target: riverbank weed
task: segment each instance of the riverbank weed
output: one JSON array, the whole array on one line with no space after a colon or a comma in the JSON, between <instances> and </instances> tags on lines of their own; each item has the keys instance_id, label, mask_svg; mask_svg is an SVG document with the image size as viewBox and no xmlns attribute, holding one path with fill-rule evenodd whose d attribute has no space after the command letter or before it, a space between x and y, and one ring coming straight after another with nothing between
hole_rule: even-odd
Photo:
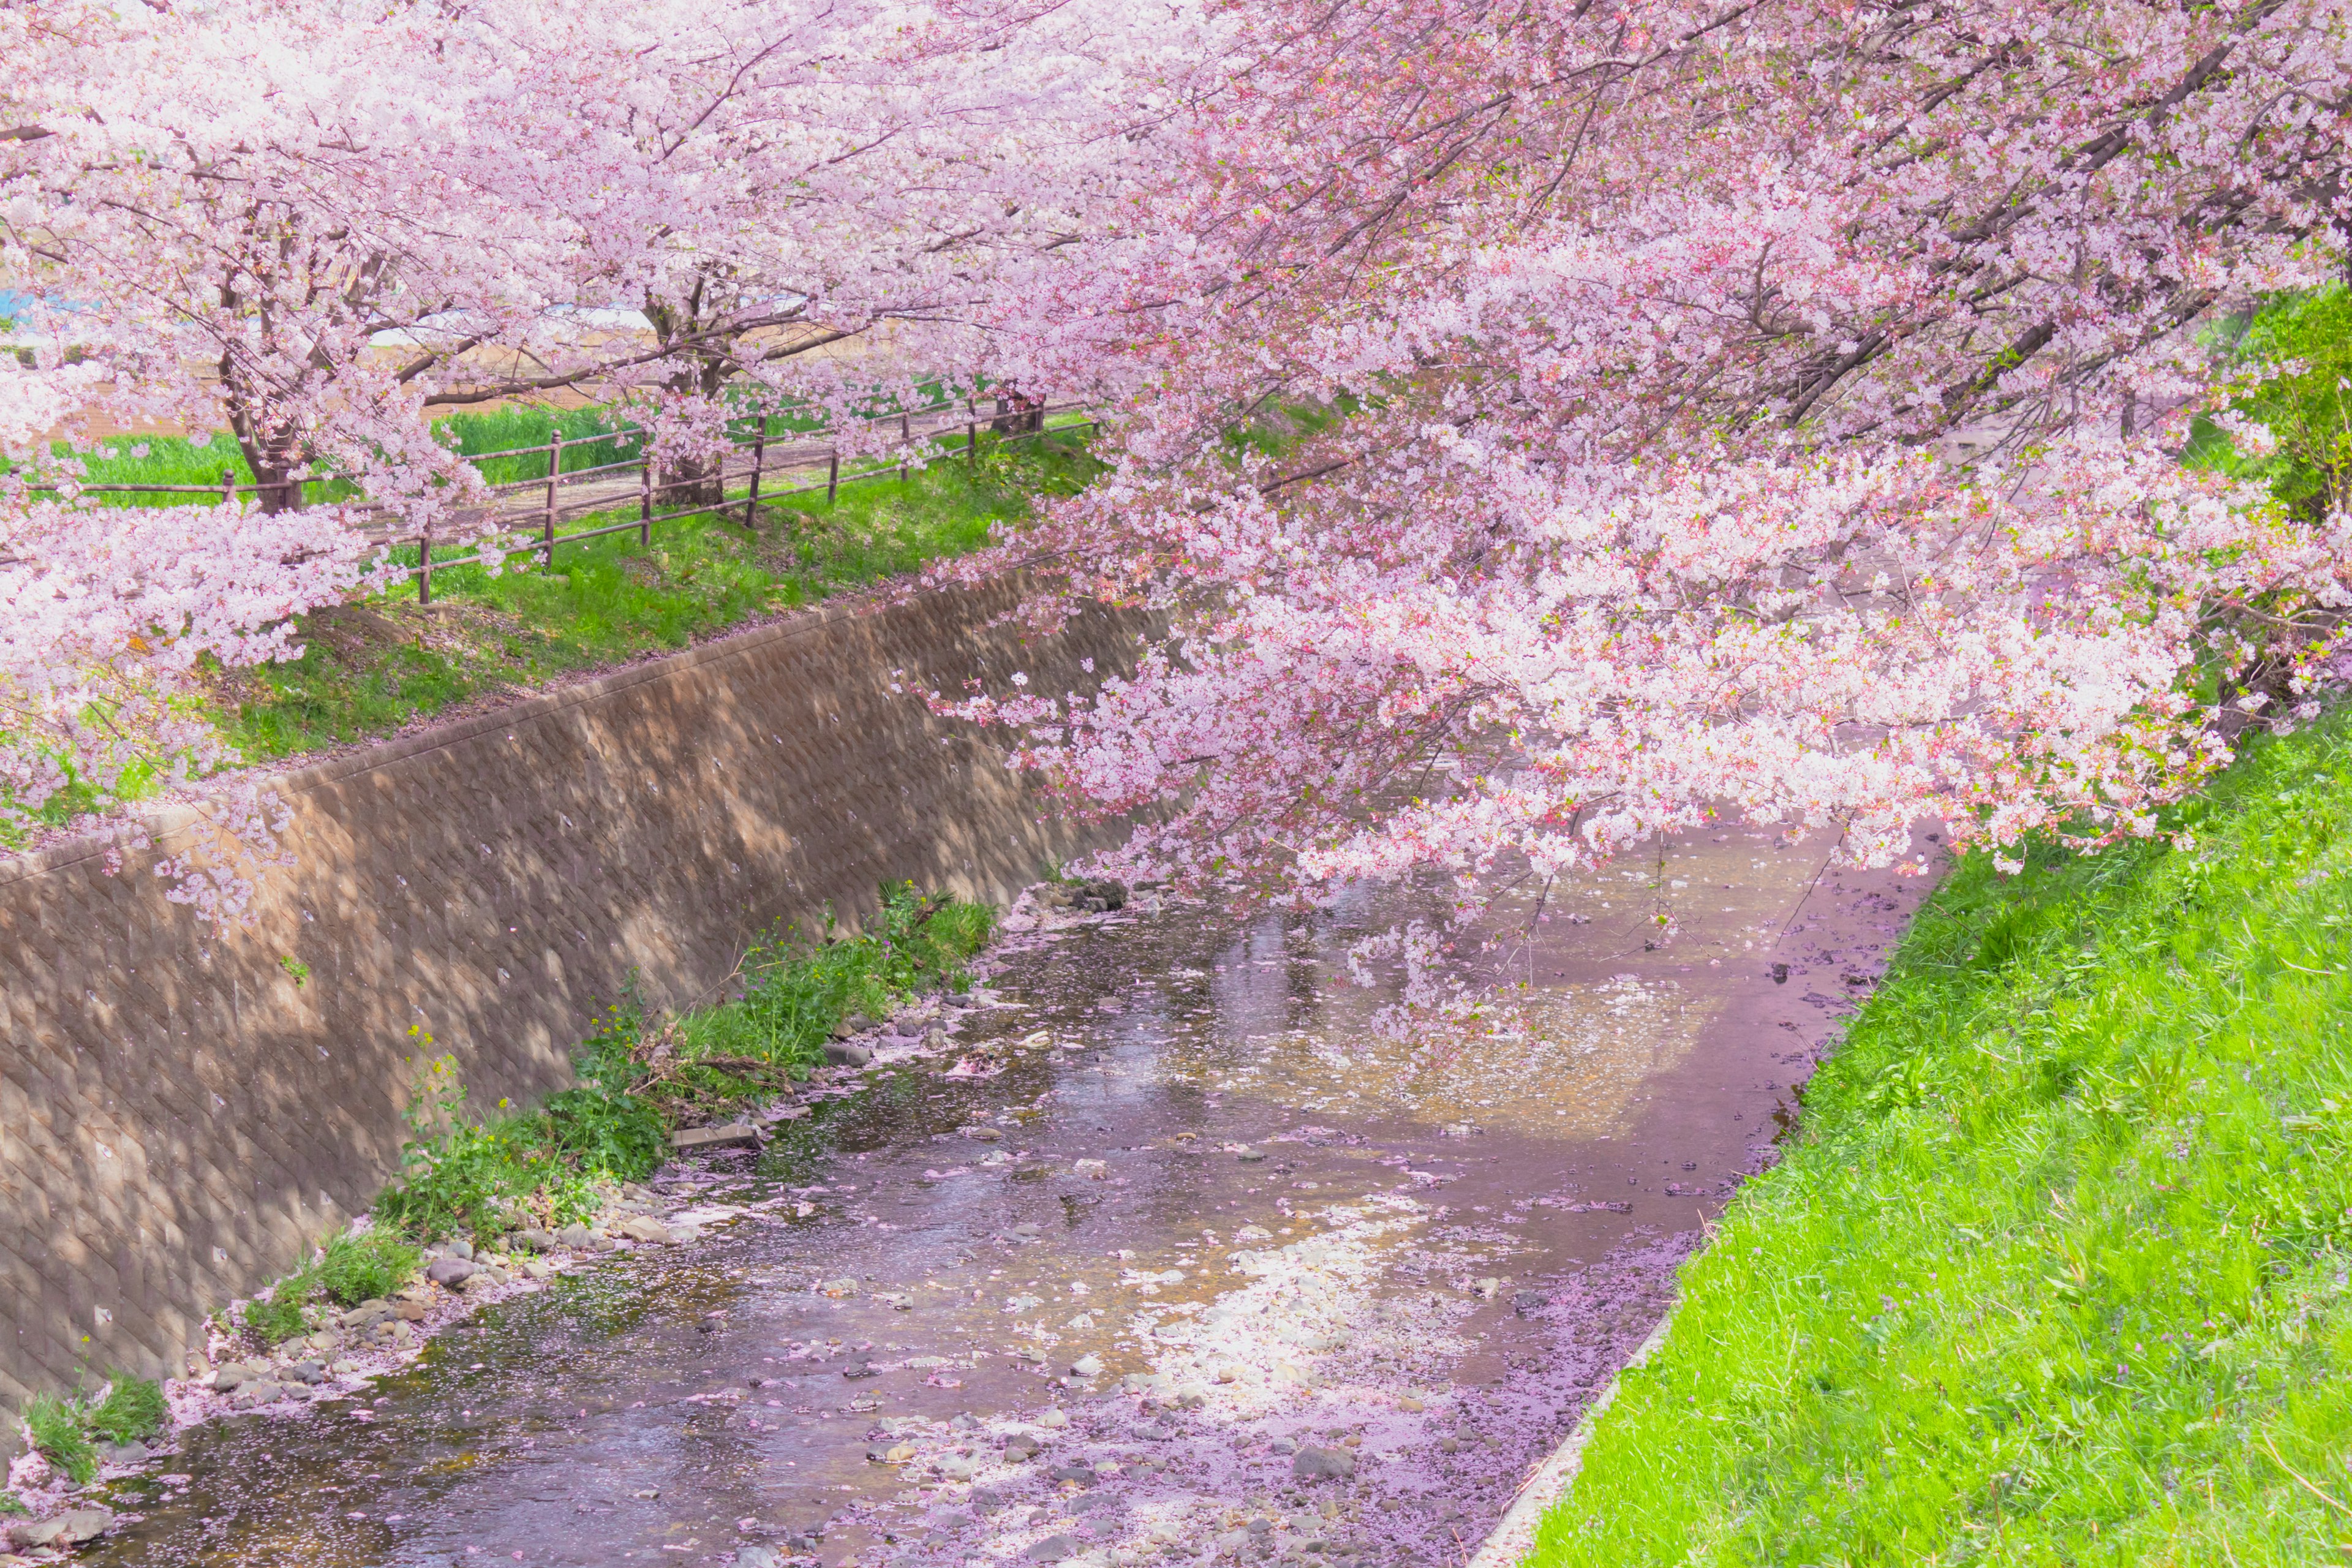
<instances>
[{"instance_id":1,"label":"riverbank weed","mask_svg":"<svg viewBox=\"0 0 2352 1568\"><path fill-rule=\"evenodd\" d=\"M824 1041L852 1015L885 1017L916 994L969 984L962 964L994 933L995 910L904 885L884 888L879 911L858 934L773 932L754 942L740 970L742 994L671 1017L647 1006L631 984L574 1055L579 1086L555 1093L538 1110L469 1121L455 1083L420 1091L400 1175L376 1200L375 1224L419 1242L459 1235L480 1243L524 1225L556 1226L590 1217L619 1184L642 1179L667 1158L672 1130L735 1113L747 1103L772 1099L822 1063Z\"/></svg>"},{"instance_id":2,"label":"riverbank weed","mask_svg":"<svg viewBox=\"0 0 2352 1568\"><path fill-rule=\"evenodd\" d=\"M2210 794L2171 814L2175 837L2082 856L2039 852L2012 878L1971 857L1923 910L1880 988L1807 1090L1805 1115L1780 1166L1744 1186L1707 1249L1688 1264L1672 1331L1649 1366L1628 1376L1529 1562L1541 1564L2016 1563L2280 1564L2338 1559L2352 1549L2352 727L2342 713L2294 736L2257 742Z\"/></svg>"},{"instance_id":3,"label":"riverbank weed","mask_svg":"<svg viewBox=\"0 0 2352 1568\"><path fill-rule=\"evenodd\" d=\"M276 1282L268 1295L247 1301L243 1307L238 1326L262 1344L273 1346L310 1331L310 1325L303 1310L310 1297L310 1273L308 1265Z\"/></svg>"},{"instance_id":4,"label":"riverbank weed","mask_svg":"<svg viewBox=\"0 0 2352 1568\"><path fill-rule=\"evenodd\" d=\"M422 1262L418 1249L394 1231L374 1228L360 1235L340 1234L328 1238L317 1255L275 1283L268 1296L247 1302L242 1311L240 1328L266 1345L274 1345L310 1331L310 1305L323 1300L345 1308L391 1294Z\"/></svg>"},{"instance_id":5,"label":"riverbank weed","mask_svg":"<svg viewBox=\"0 0 2352 1568\"><path fill-rule=\"evenodd\" d=\"M347 1308L391 1294L422 1264L419 1250L394 1233L373 1229L360 1235L340 1234L328 1240L310 1272L315 1291Z\"/></svg>"},{"instance_id":6,"label":"riverbank weed","mask_svg":"<svg viewBox=\"0 0 2352 1568\"><path fill-rule=\"evenodd\" d=\"M89 1435L120 1444L150 1436L161 1428L169 1411L162 1389L156 1382L118 1371L110 1375L104 1396L84 1411L82 1425Z\"/></svg>"},{"instance_id":7,"label":"riverbank weed","mask_svg":"<svg viewBox=\"0 0 2352 1568\"><path fill-rule=\"evenodd\" d=\"M27 1443L77 1485L87 1484L97 1473L100 1457L83 1427L80 1410L74 1402L61 1395L39 1394L27 1403L23 1421Z\"/></svg>"}]
</instances>

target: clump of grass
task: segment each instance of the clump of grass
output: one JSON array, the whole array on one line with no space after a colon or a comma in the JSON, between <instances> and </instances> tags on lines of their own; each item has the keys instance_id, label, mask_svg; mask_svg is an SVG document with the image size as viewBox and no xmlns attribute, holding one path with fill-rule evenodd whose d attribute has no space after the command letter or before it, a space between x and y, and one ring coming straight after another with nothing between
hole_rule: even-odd
<instances>
[{"instance_id":1,"label":"clump of grass","mask_svg":"<svg viewBox=\"0 0 2352 1568\"><path fill-rule=\"evenodd\" d=\"M2296 736L2256 742L2207 797L2176 811L2168 826L2194 838L2132 844L2086 858L2042 851L2014 879L1974 857L1957 869L1903 942L1888 977L1808 1090L1805 1119L1780 1167L1744 1187L1708 1248L1686 1268L1679 1313L1659 1355L1626 1382L1529 1561L1538 1564L1991 1563L2284 1564L2339 1552L2352 1506L2352 726L2341 713Z\"/></svg>"},{"instance_id":2,"label":"clump of grass","mask_svg":"<svg viewBox=\"0 0 2352 1568\"><path fill-rule=\"evenodd\" d=\"M242 1330L262 1343L275 1346L311 1330L310 1307L323 1300L346 1307L392 1293L423 1261L416 1247L396 1233L373 1228L362 1235L339 1234L327 1240L317 1255L275 1283L267 1297L247 1302L240 1315Z\"/></svg>"},{"instance_id":3,"label":"clump of grass","mask_svg":"<svg viewBox=\"0 0 2352 1568\"><path fill-rule=\"evenodd\" d=\"M273 1346L309 1331L310 1325L303 1310L311 1295L313 1281L311 1267L308 1265L275 1283L268 1296L247 1301L241 1313L243 1330L264 1344Z\"/></svg>"},{"instance_id":4,"label":"clump of grass","mask_svg":"<svg viewBox=\"0 0 2352 1568\"><path fill-rule=\"evenodd\" d=\"M361 1235L341 1234L329 1240L310 1272L314 1291L347 1308L392 1294L422 1263L418 1249L395 1234L372 1229Z\"/></svg>"},{"instance_id":5,"label":"clump of grass","mask_svg":"<svg viewBox=\"0 0 2352 1568\"><path fill-rule=\"evenodd\" d=\"M90 1435L119 1444L150 1436L161 1428L168 1412L163 1391L156 1382L119 1372L112 1374L103 1398L85 1409L82 1425Z\"/></svg>"},{"instance_id":6,"label":"clump of grass","mask_svg":"<svg viewBox=\"0 0 2352 1568\"><path fill-rule=\"evenodd\" d=\"M26 1407L23 1422L28 1444L77 1485L85 1484L95 1477L100 1463L97 1452L83 1426L79 1407L72 1401L58 1394L35 1395Z\"/></svg>"},{"instance_id":7,"label":"clump of grass","mask_svg":"<svg viewBox=\"0 0 2352 1568\"><path fill-rule=\"evenodd\" d=\"M539 1110L467 1120L462 1089L449 1088L414 1113L401 1175L377 1198L376 1223L420 1241L461 1235L481 1244L524 1223L557 1226L591 1216L617 1184L641 1179L667 1158L671 1131L772 1095L823 1061L823 1043L852 1012L884 1016L916 992L969 984L961 965L994 931L993 910L903 886L885 890L879 917L857 937L772 935L755 943L744 964L744 994L674 1018L653 1016L633 991L610 1008L575 1058L581 1085L554 1094Z\"/></svg>"}]
</instances>

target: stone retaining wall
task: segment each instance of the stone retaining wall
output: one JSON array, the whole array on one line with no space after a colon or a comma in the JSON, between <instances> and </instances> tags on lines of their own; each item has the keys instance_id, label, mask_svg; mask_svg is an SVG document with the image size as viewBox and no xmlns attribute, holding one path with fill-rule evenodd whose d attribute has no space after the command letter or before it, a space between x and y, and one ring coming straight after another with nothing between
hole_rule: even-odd
<instances>
[{"instance_id":1,"label":"stone retaining wall","mask_svg":"<svg viewBox=\"0 0 2352 1568\"><path fill-rule=\"evenodd\" d=\"M769 923L870 910L886 878L999 900L1090 843L1026 793L978 737L889 689L895 669L945 684L1027 670L1036 692L1092 685L1079 661L1129 665L1138 625L1101 616L1036 643L989 621L1011 601L1003 591L937 595L867 613L835 611L737 637L289 776L298 867L265 889L257 926L218 940L149 874L154 857L185 847L186 824L110 877L98 847L79 845L0 865L0 1400L11 1405L108 1366L160 1375L201 1340L203 1314L283 1273L309 1244L365 1205L396 1167L422 1028L456 1058L475 1106L530 1100L569 1080L568 1053L634 965L655 1002L688 1005L725 982L749 935Z\"/></svg>"}]
</instances>

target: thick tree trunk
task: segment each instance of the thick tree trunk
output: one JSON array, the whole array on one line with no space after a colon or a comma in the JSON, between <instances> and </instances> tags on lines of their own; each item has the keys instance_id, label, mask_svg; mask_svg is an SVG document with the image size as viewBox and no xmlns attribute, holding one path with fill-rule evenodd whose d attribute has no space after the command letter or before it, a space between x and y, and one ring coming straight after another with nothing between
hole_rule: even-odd
<instances>
[{"instance_id":1,"label":"thick tree trunk","mask_svg":"<svg viewBox=\"0 0 2352 1568\"><path fill-rule=\"evenodd\" d=\"M719 460L677 459L662 465L657 473L654 502L656 512L721 504L726 498L722 464Z\"/></svg>"},{"instance_id":2,"label":"thick tree trunk","mask_svg":"<svg viewBox=\"0 0 2352 1568\"><path fill-rule=\"evenodd\" d=\"M1040 431L1043 427L1045 404L1042 399L1025 396L1016 391L996 395L994 402L994 416L990 426L991 433L1003 436Z\"/></svg>"},{"instance_id":3,"label":"thick tree trunk","mask_svg":"<svg viewBox=\"0 0 2352 1568\"><path fill-rule=\"evenodd\" d=\"M654 505L657 512L697 507L716 506L726 501L723 456L716 459L679 458L664 463L656 472ZM707 397L716 397L723 391L730 367L725 360L705 357L698 372L682 372L671 380L672 388L680 392L698 392Z\"/></svg>"}]
</instances>

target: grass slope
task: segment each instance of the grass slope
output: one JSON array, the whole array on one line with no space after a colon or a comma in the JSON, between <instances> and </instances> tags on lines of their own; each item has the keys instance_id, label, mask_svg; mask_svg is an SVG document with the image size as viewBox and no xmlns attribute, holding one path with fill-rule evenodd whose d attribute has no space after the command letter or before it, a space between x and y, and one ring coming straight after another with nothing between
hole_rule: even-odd
<instances>
[{"instance_id":1,"label":"grass slope","mask_svg":"<svg viewBox=\"0 0 2352 1568\"><path fill-rule=\"evenodd\" d=\"M1626 1382L1529 1561L1541 1564L1733 1563L2314 1563L2352 1555L2352 728L2339 717L2294 737L2256 744L2211 794L2179 813L2196 847L2133 846L2088 858L2045 856L2006 880L1978 858L1961 867L1922 914L1884 984L1810 1087L1803 1125L1779 1168L1743 1189L1709 1248L1686 1267L1684 1300L1660 1355Z\"/></svg>"},{"instance_id":2,"label":"grass slope","mask_svg":"<svg viewBox=\"0 0 2352 1568\"><path fill-rule=\"evenodd\" d=\"M215 720L250 761L269 761L389 732L417 718L648 652L679 647L772 612L817 602L836 592L909 572L984 544L992 522L1023 518L1038 496L1075 492L1096 466L1075 443L984 449L978 466L945 459L913 476L845 485L831 506L818 491L762 507L758 530L745 530L739 516L695 518L657 525L649 547L627 531L559 548L553 571L512 570L494 576L475 566L436 570L434 608L419 608L413 581L381 597L307 616L302 659L226 675L215 685ZM632 510L566 524L576 529L635 517Z\"/></svg>"}]
</instances>

